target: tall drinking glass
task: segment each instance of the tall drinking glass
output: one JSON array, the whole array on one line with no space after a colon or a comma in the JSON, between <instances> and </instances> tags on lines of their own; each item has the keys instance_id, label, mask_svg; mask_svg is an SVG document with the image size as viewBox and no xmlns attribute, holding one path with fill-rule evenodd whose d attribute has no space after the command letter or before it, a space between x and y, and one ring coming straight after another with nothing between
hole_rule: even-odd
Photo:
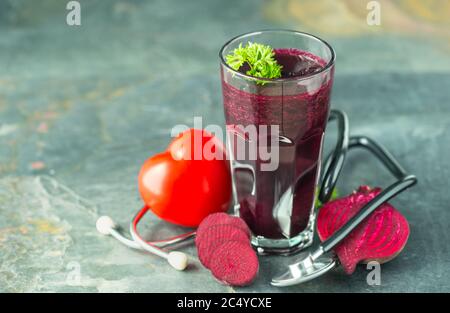
<instances>
[{"instance_id":1,"label":"tall drinking glass","mask_svg":"<svg viewBox=\"0 0 450 313\"><path fill-rule=\"evenodd\" d=\"M300 32L284 30L268 30L243 34L228 41L220 51L222 85L224 108L227 130L227 147L232 169L234 209L236 214L245 219L253 234L252 243L260 253L290 253L310 245L312 241L315 216L314 205L319 176L322 145L330 107L330 97L333 81L335 53L329 44L314 36ZM273 46L275 53L275 58L282 67L282 77L278 79L269 79L257 78L247 75L245 69L248 65L244 64L238 71L232 69L226 62L226 56L241 44L244 46L249 42Z\"/></svg>"}]
</instances>

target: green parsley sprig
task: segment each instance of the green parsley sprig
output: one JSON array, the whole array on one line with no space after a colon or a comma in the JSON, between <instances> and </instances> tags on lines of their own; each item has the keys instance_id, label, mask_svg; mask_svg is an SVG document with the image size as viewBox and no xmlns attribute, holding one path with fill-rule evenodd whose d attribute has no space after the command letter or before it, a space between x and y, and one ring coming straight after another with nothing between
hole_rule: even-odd
<instances>
[{"instance_id":1,"label":"green parsley sprig","mask_svg":"<svg viewBox=\"0 0 450 313\"><path fill-rule=\"evenodd\" d=\"M248 42L244 47L241 42L238 48L234 49L232 53L228 54L226 57L227 64L233 69L237 71L243 66L247 65L249 69L246 72L247 75L255 77L271 79L280 78L282 66L278 64L274 57L275 53L273 49L270 46L256 43Z\"/></svg>"}]
</instances>

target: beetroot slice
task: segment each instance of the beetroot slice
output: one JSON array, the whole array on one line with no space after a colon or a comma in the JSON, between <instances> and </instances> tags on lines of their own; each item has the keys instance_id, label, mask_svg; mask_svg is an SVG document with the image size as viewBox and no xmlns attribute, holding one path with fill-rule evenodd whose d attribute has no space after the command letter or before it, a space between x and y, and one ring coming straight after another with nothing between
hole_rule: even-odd
<instances>
[{"instance_id":1,"label":"beetroot slice","mask_svg":"<svg viewBox=\"0 0 450 313\"><path fill-rule=\"evenodd\" d=\"M210 268L213 275L221 282L227 285L236 286L244 286L249 284L257 277L259 266L257 255L250 245L239 241L229 241L224 243L214 251L210 261Z\"/></svg>"},{"instance_id":2,"label":"beetroot slice","mask_svg":"<svg viewBox=\"0 0 450 313\"><path fill-rule=\"evenodd\" d=\"M241 218L236 216L230 216L230 219L225 223L236 227L241 229L241 230L245 232L245 233L250 240L251 236L251 232L248 226L245 221Z\"/></svg>"},{"instance_id":3,"label":"beetroot slice","mask_svg":"<svg viewBox=\"0 0 450 313\"><path fill-rule=\"evenodd\" d=\"M196 238L196 244L198 252L198 256L201 262L205 267L209 268L209 261L211 256L218 247L225 242L231 240L236 241L240 241L244 243L250 244L247 234L241 229L231 225L223 224L225 225L217 225L211 226L202 232L201 235Z\"/></svg>"},{"instance_id":4,"label":"beetroot slice","mask_svg":"<svg viewBox=\"0 0 450 313\"><path fill-rule=\"evenodd\" d=\"M357 264L361 262L368 262L374 260L383 263L392 259L400 253L406 244L410 232L408 223L404 216L391 205L386 203L377 209L345 238L335 249L337 255L345 271L349 274L353 273ZM357 191L346 197L332 201L324 205L319 212L317 220L317 229L320 240L324 241L340 228L364 206L368 202L375 197L381 192L381 188L376 188L372 189L367 186L361 186Z\"/></svg>"},{"instance_id":5,"label":"beetroot slice","mask_svg":"<svg viewBox=\"0 0 450 313\"><path fill-rule=\"evenodd\" d=\"M244 220L238 217L234 216L224 213L215 213L209 215L202 221L197 229L197 237L201 236L202 232L211 226L215 225L228 224L232 225L241 229L246 233L250 240L251 233L247 225Z\"/></svg>"}]
</instances>

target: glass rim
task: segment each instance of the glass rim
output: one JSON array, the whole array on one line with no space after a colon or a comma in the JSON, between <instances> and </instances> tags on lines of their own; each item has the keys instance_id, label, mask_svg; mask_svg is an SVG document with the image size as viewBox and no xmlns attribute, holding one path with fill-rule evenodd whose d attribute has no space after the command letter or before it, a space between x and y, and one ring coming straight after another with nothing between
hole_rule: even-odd
<instances>
[{"instance_id":1,"label":"glass rim","mask_svg":"<svg viewBox=\"0 0 450 313\"><path fill-rule=\"evenodd\" d=\"M244 33L233 37L225 43L222 47L219 52L219 56L222 64L223 65L234 74L243 77L247 79L258 81L276 82L293 81L299 81L311 78L324 72L327 71L334 65L336 57L336 53L330 44L324 40L314 35L304 32L294 30L284 29L265 29L263 30L253 31ZM320 71L303 76L271 79L269 78L262 78L256 77L242 73L234 69L229 66L224 58L224 51L230 44L238 39L260 34L263 33L269 33L267 32L284 33L289 33L298 35L305 36L318 41L326 46L329 50L331 55L330 59L324 67Z\"/></svg>"}]
</instances>

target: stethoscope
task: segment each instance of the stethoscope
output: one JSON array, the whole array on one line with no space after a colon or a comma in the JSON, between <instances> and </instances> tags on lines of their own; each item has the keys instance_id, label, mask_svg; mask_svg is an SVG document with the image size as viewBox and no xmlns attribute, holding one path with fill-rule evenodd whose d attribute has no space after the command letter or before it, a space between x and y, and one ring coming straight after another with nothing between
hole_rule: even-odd
<instances>
[{"instance_id":1,"label":"stethoscope","mask_svg":"<svg viewBox=\"0 0 450 313\"><path fill-rule=\"evenodd\" d=\"M174 268L181 271L187 267L188 263L188 258L185 253L177 251L171 251L167 252L164 248L186 241L194 237L196 232L194 231L189 232L162 240L154 241L145 241L140 235L137 229L138 224L140 221L149 210L149 206L144 206L133 218L130 223L130 234L132 239L127 238L121 231L120 227L108 216L102 216L97 220L96 225L98 232L106 236L110 235L129 248L146 251L162 258L166 259L169 264Z\"/></svg>"}]
</instances>

